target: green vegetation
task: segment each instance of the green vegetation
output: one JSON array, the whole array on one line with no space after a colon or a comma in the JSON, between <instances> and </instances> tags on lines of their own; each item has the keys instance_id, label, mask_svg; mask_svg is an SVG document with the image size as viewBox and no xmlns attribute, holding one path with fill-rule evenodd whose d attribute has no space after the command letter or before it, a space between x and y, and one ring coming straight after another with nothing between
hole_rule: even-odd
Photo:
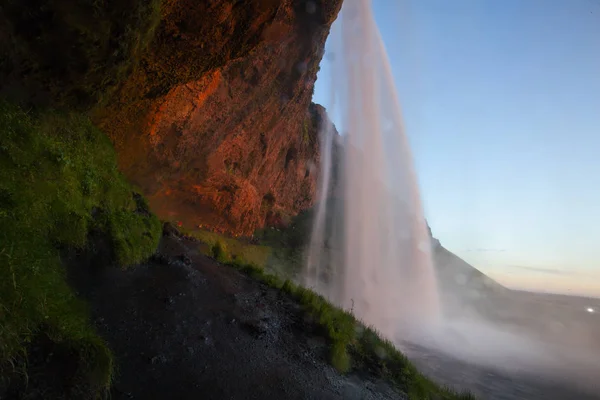
<instances>
[{"instance_id":1,"label":"green vegetation","mask_svg":"<svg viewBox=\"0 0 600 400\"><path fill-rule=\"evenodd\" d=\"M245 244L234 239L228 239L216 234L212 234L212 256L221 262L236 268L271 287L282 290L298 301L317 328L317 333L328 339L329 349L329 362L340 372L345 373L355 370L366 370L375 375L384 378L399 390L408 394L410 399L475 400L470 393L458 394L446 388L442 388L421 374L409 360L394 347L393 343L382 338L376 330L363 324L355 318L353 314L334 306L321 296L311 290L295 284L289 279L282 280L279 276L267 273L265 267L268 265L248 261L240 256L233 257L226 251L229 245L237 242L238 248L260 247ZM279 230L267 229L259 233L263 241L277 247L266 247L273 252L285 246L295 246L296 251L304 245L310 219L310 212L306 212L297 217L289 229Z\"/></svg>"},{"instance_id":2,"label":"green vegetation","mask_svg":"<svg viewBox=\"0 0 600 400\"><path fill-rule=\"evenodd\" d=\"M302 129L302 144L307 145L309 145L311 140L309 124L311 124L311 122L309 118L305 118L303 122Z\"/></svg>"},{"instance_id":3,"label":"green vegetation","mask_svg":"<svg viewBox=\"0 0 600 400\"><path fill-rule=\"evenodd\" d=\"M126 0L119 2L104 0L43 0L30 2L7 0L2 3L0 47L0 93L0 225L0 385L10 379L26 382L31 348L47 347L46 351L67 354L77 371L68 384L89 392L108 388L112 373L112 355L104 342L91 327L86 303L77 298L67 282L67 272L60 257L74 249L90 250L93 245L88 238L101 236L110 240L109 252L115 263L125 266L139 262L155 251L160 235L160 222L150 214L143 198L135 193L117 170L114 149L106 136L91 125L88 118L72 111L85 112L107 100L139 64L160 21L160 0ZM36 110L24 112L18 105ZM39 111L49 107L63 111Z\"/></svg>"},{"instance_id":4,"label":"green vegetation","mask_svg":"<svg viewBox=\"0 0 600 400\"><path fill-rule=\"evenodd\" d=\"M112 356L106 345L89 324L86 306L67 285L65 268L61 263L59 249L85 248L89 232L100 232L110 237L116 263L124 266L139 262L154 253L160 237L161 225L157 218L150 214L142 197L133 193L129 185L118 171L113 147L107 137L93 126L86 117L76 114L52 112L29 114L15 106L0 100L0 227L0 358L0 372L26 368L25 361L29 344L42 334L58 345L68 348L78 359L78 373L99 390L110 385L112 370Z\"/></svg>"},{"instance_id":5,"label":"green vegetation","mask_svg":"<svg viewBox=\"0 0 600 400\"><path fill-rule=\"evenodd\" d=\"M226 246L222 241L217 241L211 248L212 252L212 256L218 261L223 263L227 263L229 261L229 257Z\"/></svg>"},{"instance_id":6,"label":"green vegetation","mask_svg":"<svg viewBox=\"0 0 600 400\"><path fill-rule=\"evenodd\" d=\"M264 266L267 271L275 274L284 279L294 280L301 270L304 260L304 248L308 243L308 239L312 226L312 220L313 214L312 210L307 210L292 218L291 221L286 228L278 229L267 228L256 231L254 237L258 240L261 245L268 247L271 251L270 256Z\"/></svg>"},{"instance_id":7,"label":"green vegetation","mask_svg":"<svg viewBox=\"0 0 600 400\"><path fill-rule=\"evenodd\" d=\"M252 242L245 239L237 239L203 229L186 230L178 228L187 235L194 237L207 245L203 254L212 257L223 263L237 263L254 265L283 279L294 279L302 267L303 257L303 250L311 225L312 211L305 211L294 217L288 229L281 229L265 228L257 231ZM261 244L255 244L257 240Z\"/></svg>"},{"instance_id":8,"label":"green vegetation","mask_svg":"<svg viewBox=\"0 0 600 400\"><path fill-rule=\"evenodd\" d=\"M224 263L238 258L243 260L247 263L258 265L264 267L267 263L272 251L269 247L261 245L256 245L205 230L201 229L196 229L192 231L181 230L188 235L196 238L209 246L205 254L213 257ZM215 247L223 249L223 254L218 257L215 253ZM222 257L228 257L224 260Z\"/></svg>"}]
</instances>

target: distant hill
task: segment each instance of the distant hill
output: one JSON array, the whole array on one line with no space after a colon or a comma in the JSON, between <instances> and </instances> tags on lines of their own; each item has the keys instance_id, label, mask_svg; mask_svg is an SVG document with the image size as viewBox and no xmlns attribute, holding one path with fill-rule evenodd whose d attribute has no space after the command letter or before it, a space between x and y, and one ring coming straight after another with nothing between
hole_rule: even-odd
<instances>
[{"instance_id":1,"label":"distant hill","mask_svg":"<svg viewBox=\"0 0 600 400\"><path fill-rule=\"evenodd\" d=\"M506 288L483 273L473 266L469 264L453 253L443 247L438 239L433 236L430 226L427 223L427 227L432 243L434 260L439 271L443 276L448 277L452 275L457 284L477 287L494 288L498 291Z\"/></svg>"},{"instance_id":2,"label":"distant hill","mask_svg":"<svg viewBox=\"0 0 600 400\"><path fill-rule=\"evenodd\" d=\"M493 307L489 307L489 303L505 297L509 290L447 249L443 247L439 240L433 237L431 230L428 226L433 248L432 254L438 280L438 285L443 306L451 315L455 312L461 315L476 313L477 315L493 313Z\"/></svg>"},{"instance_id":3,"label":"distant hill","mask_svg":"<svg viewBox=\"0 0 600 400\"><path fill-rule=\"evenodd\" d=\"M446 286L459 287L473 291L489 291L502 292L507 290L505 287L459 257L445 248L438 242L436 246L434 243L433 256L438 275L440 279Z\"/></svg>"}]
</instances>

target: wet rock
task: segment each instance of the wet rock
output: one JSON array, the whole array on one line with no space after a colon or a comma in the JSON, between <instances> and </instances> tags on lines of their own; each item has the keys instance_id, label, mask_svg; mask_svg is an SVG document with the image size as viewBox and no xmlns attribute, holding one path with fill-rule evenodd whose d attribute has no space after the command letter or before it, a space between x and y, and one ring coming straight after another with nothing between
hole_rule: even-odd
<instances>
[{"instance_id":1,"label":"wet rock","mask_svg":"<svg viewBox=\"0 0 600 400\"><path fill-rule=\"evenodd\" d=\"M163 236L172 237L178 237L181 235L178 229L173 225L169 222L165 222L163 225Z\"/></svg>"},{"instance_id":2,"label":"wet rock","mask_svg":"<svg viewBox=\"0 0 600 400\"><path fill-rule=\"evenodd\" d=\"M171 305L174 304L174 300L173 298L169 296L170 297L165 298L164 300L165 304Z\"/></svg>"},{"instance_id":3,"label":"wet rock","mask_svg":"<svg viewBox=\"0 0 600 400\"><path fill-rule=\"evenodd\" d=\"M257 321L251 320L253 321L246 321L242 326L245 331L249 333L256 338L260 339L261 338L268 332L268 328L266 324L261 321Z\"/></svg>"},{"instance_id":4,"label":"wet rock","mask_svg":"<svg viewBox=\"0 0 600 400\"><path fill-rule=\"evenodd\" d=\"M212 343L212 340L207 336L201 335L200 338L201 342L205 344L206 345L208 345Z\"/></svg>"},{"instance_id":5,"label":"wet rock","mask_svg":"<svg viewBox=\"0 0 600 400\"><path fill-rule=\"evenodd\" d=\"M168 265L170 261L168 256L165 255L161 253L156 253L151 257L151 261L155 262L156 263L164 265Z\"/></svg>"},{"instance_id":6,"label":"wet rock","mask_svg":"<svg viewBox=\"0 0 600 400\"><path fill-rule=\"evenodd\" d=\"M167 362L167 359L163 354L152 357L150 361L152 365L158 364L162 364Z\"/></svg>"},{"instance_id":7,"label":"wet rock","mask_svg":"<svg viewBox=\"0 0 600 400\"><path fill-rule=\"evenodd\" d=\"M187 254L182 254L178 256L178 260L182 262L184 265L188 266L192 264L192 262L191 258L186 255Z\"/></svg>"}]
</instances>

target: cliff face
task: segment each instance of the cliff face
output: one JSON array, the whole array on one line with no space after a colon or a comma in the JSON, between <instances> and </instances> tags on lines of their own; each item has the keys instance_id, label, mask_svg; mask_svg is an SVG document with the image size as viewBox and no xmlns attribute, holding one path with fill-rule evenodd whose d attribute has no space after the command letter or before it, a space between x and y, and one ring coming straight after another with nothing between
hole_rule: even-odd
<instances>
[{"instance_id":1,"label":"cliff face","mask_svg":"<svg viewBox=\"0 0 600 400\"><path fill-rule=\"evenodd\" d=\"M165 3L157 35L137 69L107 105L95 114L95 119L115 143L121 168L125 175L146 194L154 211L164 219L176 214L188 225L202 225L213 230L246 236L266 224L276 224L312 205L316 189L316 172L319 166L318 128L323 110L311 104L313 88L329 28L341 6L341 1L214 1L172 0Z\"/></svg>"}]
</instances>

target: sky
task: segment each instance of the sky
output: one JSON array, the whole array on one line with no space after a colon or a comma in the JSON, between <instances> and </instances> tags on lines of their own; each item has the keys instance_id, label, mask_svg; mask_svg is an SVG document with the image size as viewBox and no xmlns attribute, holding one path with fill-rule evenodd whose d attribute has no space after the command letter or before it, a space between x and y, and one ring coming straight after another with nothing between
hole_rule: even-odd
<instances>
[{"instance_id":1,"label":"sky","mask_svg":"<svg viewBox=\"0 0 600 400\"><path fill-rule=\"evenodd\" d=\"M373 0L374 14L390 59L409 141L412 148L426 216L434 234L445 247L504 285L520 289L600 297L600 0ZM313 101L327 106L330 86L326 52L316 84Z\"/></svg>"}]
</instances>

